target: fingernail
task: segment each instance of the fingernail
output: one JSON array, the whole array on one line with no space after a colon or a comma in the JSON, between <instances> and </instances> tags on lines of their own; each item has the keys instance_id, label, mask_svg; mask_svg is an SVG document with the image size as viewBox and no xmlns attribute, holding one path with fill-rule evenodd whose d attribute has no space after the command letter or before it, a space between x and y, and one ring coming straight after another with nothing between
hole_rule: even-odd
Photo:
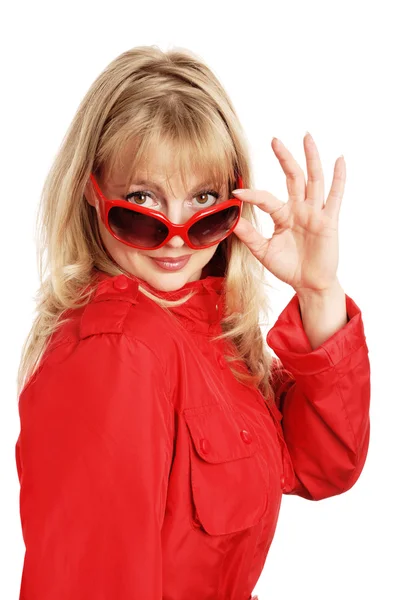
<instances>
[{"instance_id":1,"label":"fingernail","mask_svg":"<svg viewBox=\"0 0 404 600\"><path fill-rule=\"evenodd\" d=\"M235 194L239 194L244 192L246 190L242 189L235 189L237 190L232 190L232 193Z\"/></svg>"}]
</instances>

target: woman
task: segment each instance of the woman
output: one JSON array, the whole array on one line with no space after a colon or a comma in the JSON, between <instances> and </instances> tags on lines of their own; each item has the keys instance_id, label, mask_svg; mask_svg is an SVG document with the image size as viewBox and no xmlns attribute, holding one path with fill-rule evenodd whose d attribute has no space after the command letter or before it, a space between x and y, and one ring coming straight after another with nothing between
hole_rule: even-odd
<instances>
[{"instance_id":1,"label":"woman","mask_svg":"<svg viewBox=\"0 0 404 600\"><path fill-rule=\"evenodd\" d=\"M46 181L42 199L41 285L38 297L38 314L23 350L19 374L19 412L22 426L16 447L22 529L26 548L20 600L161 600L249 600L263 567L274 535L283 492L316 501L345 492L355 484L364 466L369 442L370 369L361 311L341 287L336 276L338 257L337 223L345 178L344 160L338 158L328 202L323 205L323 178L317 148L309 135L304 138L309 180L282 143L274 139L271 145L286 175L290 198L285 204L266 191L252 190L247 145L231 102L214 74L192 52L141 46L119 55L99 76L82 101ZM267 308L265 270L292 286L296 293L263 341L259 317ZM255 205L273 218L275 229L272 239L265 239L258 230ZM245 188L238 196L234 187Z\"/></svg>"}]
</instances>

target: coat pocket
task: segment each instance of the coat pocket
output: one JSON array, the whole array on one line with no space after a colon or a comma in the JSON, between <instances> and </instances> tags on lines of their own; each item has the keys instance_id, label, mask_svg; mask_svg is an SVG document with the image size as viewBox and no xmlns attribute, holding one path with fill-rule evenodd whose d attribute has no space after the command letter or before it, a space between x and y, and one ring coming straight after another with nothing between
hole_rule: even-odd
<instances>
[{"instance_id":1,"label":"coat pocket","mask_svg":"<svg viewBox=\"0 0 404 600\"><path fill-rule=\"evenodd\" d=\"M182 412L190 434L190 467L191 491L196 513L196 520L209 535L221 535L237 532L255 526L261 519L268 503L268 492L262 471L264 467L262 463L263 459L259 451L259 441L252 424L238 411L228 406L213 405L186 409Z\"/></svg>"}]
</instances>

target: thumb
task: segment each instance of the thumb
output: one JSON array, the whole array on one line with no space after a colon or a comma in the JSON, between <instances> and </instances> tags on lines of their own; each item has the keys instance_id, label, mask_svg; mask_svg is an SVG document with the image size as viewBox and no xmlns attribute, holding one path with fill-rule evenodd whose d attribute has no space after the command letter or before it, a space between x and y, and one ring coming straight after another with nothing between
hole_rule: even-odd
<instances>
[{"instance_id":1,"label":"thumb","mask_svg":"<svg viewBox=\"0 0 404 600\"><path fill-rule=\"evenodd\" d=\"M241 217L233 232L245 243L252 253L258 260L262 261L267 251L269 240L262 236L247 219Z\"/></svg>"}]
</instances>

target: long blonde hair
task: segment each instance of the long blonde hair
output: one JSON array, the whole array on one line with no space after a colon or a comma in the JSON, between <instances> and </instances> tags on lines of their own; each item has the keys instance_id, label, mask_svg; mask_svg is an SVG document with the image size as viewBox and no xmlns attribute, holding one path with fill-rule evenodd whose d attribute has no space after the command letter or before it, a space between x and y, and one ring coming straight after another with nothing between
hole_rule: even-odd
<instances>
[{"instance_id":1,"label":"long blonde hair","mask_svg":"<svg viewBox=\"0 0 404 600\"><path fill-rule=\"evenodd\" d=\"M62 319L64 311L81 307L88 303L93 292L92 282L95 268L114 276L124 272L106 252L99 232L96 210L85 200L84 189L91 172L110 174L130 143L134 163L128 173L128 182L139 164L148 164L147 157L152 155L154 149L164 143L172 150L175 164L179 166L182 182L186 181L186 172L208 173L219 184L226 183L229 192L236 187L235 173L240 173L245 187L253 187L247 144L233 105L215 75L198 56L186 49L177 48L164 52L156 46L138 46L123 53L110 63L94 82L83 99L64 138L43 186L37 220L37 250L40 284L35 300L37 314L22 350L17 383L19 395L38 367L51 335L69 319ZM235 344L239 357L247 367L248 373L242 373L233 368L231 358L227 357L231 369L238 381L258 387L265 399L273 401L271 364L273 359L264 341L260 327L260 314L267 315L269 309L264 268L234 233L220 245L226 260L224 295L226 311L222 323L223 334L215 339L228 338ZM163 307L178 306L191 297L170 302L152 294L141 286L138 290ZM242 216L259 229L253 205L244 202Z\"/></svg>"}]
</instances>

